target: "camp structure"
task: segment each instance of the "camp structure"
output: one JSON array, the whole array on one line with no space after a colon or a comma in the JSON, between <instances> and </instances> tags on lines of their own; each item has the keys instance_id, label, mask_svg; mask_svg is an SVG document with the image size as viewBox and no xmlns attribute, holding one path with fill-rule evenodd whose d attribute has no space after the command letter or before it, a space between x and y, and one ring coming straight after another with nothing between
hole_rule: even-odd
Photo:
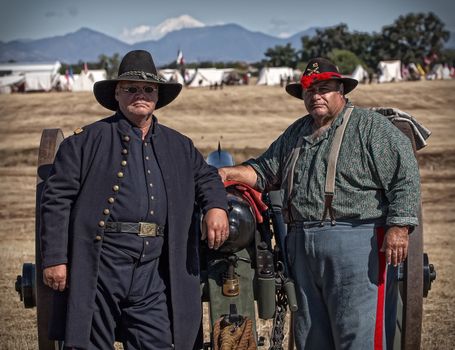
<instances>
[{"instance_id":1,"label":"camp structure","mask_svg":"<svg viewBox=\"0 0 455 350\"><path fill-rule=\"evenodd\" d=\"M220 86L224 84L224 79L226 75L233 71L233 69L227 68L228 69L206 68L199 68L197 69L187 69L185 72L186 80L187 87L215 87Z\"/></svg>"},{"instance_id":2,"label":"camp structure","mask_svg":"<svg viewBox=\"0 0 455 350\"><path fill-rule=\"evenodd\" d=\"M357 65L350 77L353 79L357 80L360 83L367 83L369 80L369 75L367 71L361 64Z\"/></svg>"},{"instance_id":3,"label":"camp structure","mask_svg":"<svg viewBox=\"0 0 455 350\"><path fill-rule=\"evenodd\" d=\"M399 60L393 60L391 61L380 61L378 65L378 83L393 82L395 82L403 80L402 78L401 69L401 61Z\"/></svg>"},{"instance_id":4,"label":"camp structure","mask_svg":"<svg viewBox=\"0 0 455 350\"><path fill-rule=\"evenodd\" d=\"M0 77L0 94L10 94L10 93L19 91L20 87L23 86L26 77L17 75L13 76L11 75L9 76Z\"/></svg>"},{"instance_id":5,"label":"camp structure","mask_svg":"<svg viewBox=\"0 0 455 350\"><path fill-rule=\"evenodd\" d=\"M12 63L0 64L0 75L3 79L6 77L10 77L9 81L15 81L16 86L20 76L23 78L22 84L18 87L18 91L28 92L31 91L50 91L56 88L59 81L59 70L61 66L60 62L56 61L56 62L47 64L43 63L36 64L16 63ZM9 90L15 91L11 84Z\"/></svg>"},{"instance_id":6,"label":"camp structure","mask_svg":"<svg viewBox=\"0 0 455 350\"><path fill-rule=\"evenodd\" d=\"M101 80L105 80L107 76L106 70L103 69L99 70L95 70L81 71L81 73L77 75L74 75L74 81L72 85L72 91L76 92L77 91L93 91L93 86L96 82Z\"/></svg>"},{"instance_id":7,"label":"camp structure","mask_svg":"<svg viewBox=\"0 0 455 350\"><path fill-rule=\"evenodd\" d=\"M434 65L427 76L428 81L429 80L440 80L442 79L447 80L452 78L451 76L451 72L447 65L444 65L439 63Z\"/></svg>"},{"instance_id":8,"label":"camp structure","mask_svg":"<svg viewBox=\"0 0 455 350\"><path fill-rule=\"evenodd\" d=\"M165 79L169 82L175 82L179 83L183 85L184 83L184 79L182 75L179 70L175 69L161 69L163 70L159 70L159 74Z\"/></svg>"},{"instance_id":9,"label":"camp structure","mask_svg":"<svg viewBox=\"0 0 455 350\"><path fill-rule=\"evenodd\" d=\"M293 69L288 67L265 67L260 70L257 85L266 85L270 86L277 85L282 85L293 79L294 75Z\"/></svg>"}]
</instances>

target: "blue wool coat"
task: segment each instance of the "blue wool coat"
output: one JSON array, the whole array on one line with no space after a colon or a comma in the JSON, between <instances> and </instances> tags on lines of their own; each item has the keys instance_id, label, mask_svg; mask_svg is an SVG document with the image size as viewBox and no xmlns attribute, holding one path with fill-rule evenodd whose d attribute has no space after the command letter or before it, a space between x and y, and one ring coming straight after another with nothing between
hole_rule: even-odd
<instances>
[{"instance_id":1,"label":"blue wool coat","mask_svg":"<svg viewBox=\"0 0 455 350\"><path fill-rule=\"evenodd\" d=\"M83 128L82 132L66 138L60 146L42 195L40 235L43 268L67 262L69 289L63 293L55 292L54 303L50 332L51 339L65 340L65 346L85 348L88 344L91 330L91 322L94 309L99 261L103 234L103 224L109 220L109 214L105 214L115 206L116 193L113 189L114 184L122 187L122 183L128 176L128 138L133 136L130 124L120 113ZM190 229L195 200L204 212L215 207L227 210L226 192L215 168L208 165L190 139L171 129L159 124L154 117L152 141L165 186L168 207L165 238L168 249L163 255L168 260L159 262L168 270L167 286L168 300L170 304L175 350L192 349L199 329L201 316L198 246L199 240ZM121 165L124 159L127 165Z\"/></svg>"}]
</instances>

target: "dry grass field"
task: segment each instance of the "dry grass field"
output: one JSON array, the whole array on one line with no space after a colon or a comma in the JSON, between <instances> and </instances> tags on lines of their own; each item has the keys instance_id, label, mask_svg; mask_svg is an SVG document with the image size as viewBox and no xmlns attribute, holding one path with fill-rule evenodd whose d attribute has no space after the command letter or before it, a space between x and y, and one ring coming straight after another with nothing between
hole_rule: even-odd
<instances>
[{"instance_id":1,"label":"dry grass field","mask_svg":"<svg viewBox=\"0 0 455 350\"><path fill-rule=\"evenodd\" d=\"M0 349L37 349L35 309L24 309L14 289L15 276L20 274L22 263L34 261L34 217L37 149L42 128L61 128L66 136L71 134L73 129L85 125L110 114L98 105L91 93L48 93L44 94L0 95L0 340ZM362 86L350 94L351 101L360 106L385 106L396 107L413 115L433 132L427 147L418 153L418 157L421 167L424 213L424 233L425 249L437 270L437 279L424 303L424 315L422 341L422 349L455 349L455 237L454 233L455 217L455 113L455 81L431 81ZM234 153L237 162L257 155L291 123L297 118L306 113L302 102L287 95L281 87L242 86L238 87L226 87L222 90L196 89L185 89L176 101L156 113L160 122L174 128L191 137L205 155L216 148L219 140L224 148Z\"/></svg>"}]
</instances>

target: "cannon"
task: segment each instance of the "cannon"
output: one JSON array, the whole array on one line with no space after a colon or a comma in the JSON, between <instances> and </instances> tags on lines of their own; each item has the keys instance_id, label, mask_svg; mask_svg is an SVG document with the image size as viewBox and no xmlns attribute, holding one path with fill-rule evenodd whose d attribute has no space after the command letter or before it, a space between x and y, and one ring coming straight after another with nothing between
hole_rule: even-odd
<instances>
[{"instance_id":1,"label":"cannon","mask_svg":"<svg viewBox=\"0 0 455 350\"><path fill-rule=\"evenodd\" d=\"M226 247L218 252L211 252L201 247L201 292L202 300L210 304L211 343L203 344L201 339L201 348L211 349L213 345L214 330L218 321L234 323L244 319L250 319L253 336L258 346L263 345L263 339L257 335L255 322L257 318L274 319L274 329L270 340L271 348L278 349L282 348L284 318L289 310L295 310L298 306L292 296L292 282L287 275L286 259L283 258L285 227L281 214L281 205L279 193L263 194L263 200L269 208L264 212L264 224L259 224L253 220L253 224L244 226L236 235L229 238ZM420 204L419 218L421 223L410 236L408 259L399 267L397 277L399 283L397 323L393 349L420 349L422 323L423 298L427 296L436 275L434 266L430 264L427 254L423 254L423 231L421 206ZM52 341L47 338L52 291L43 284L38 232L41 193L59 146L64 137L61 129L45 129L42 134L38 156L36 199L36 216L35 263L25 263L22 268L22 273L15 282L15 288L26 308L37 308L38 341L40 350L61 348L63 344ZM231 207L239 209L237 220L248 222L248 206L234 189L229 190ZM208 156L207 161L215 166L232 165L232 156L220 148ZM411 141L416 152L416 141L410 125L399 120L393 122ZM195 229L200 229L200 219L195 213ZM293 348L291 333L289 348ZM257 312L253 301L257 299Z\"/></svg>"}]
</instances>

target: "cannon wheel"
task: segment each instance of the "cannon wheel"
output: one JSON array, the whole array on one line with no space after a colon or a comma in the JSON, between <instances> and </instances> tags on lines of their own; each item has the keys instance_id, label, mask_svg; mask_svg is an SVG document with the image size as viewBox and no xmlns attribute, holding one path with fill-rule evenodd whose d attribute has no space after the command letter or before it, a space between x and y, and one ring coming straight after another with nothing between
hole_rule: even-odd
<instances>
[{"instance_id":1,"label":"cannon wheel","mask_svg":"<svg viewBox=\"0 0 455 350\"><path fill-rule=\"evenodd\" d=\"M40 219L39 215L42 191L46 180L48 176L54 160L57 151L60 144L64 138L63 132L59 129L44 129L41 138L38 155L36 195L35 230L35 246L36 268L36 291L37 297L36 299L37 313L38 342L40 350L54 350L58 348L57 342L48 339L48 326L50 317L52 298L52 290L48 287L44 285L42 277L42 269L40 249L40 239L39 235Z\"/></svg>"},{"instance_id":2,"label":"cannon wheel","mask_svg":"<svg viewBox=\"0 0 455 350\"><path fill-rule=\"evenodd\" d=\"M423 233L422 206L420 202L418 215L419 221L419 226L417 226L409 237L408 256L404 265L404 278L403 282L399 282L398 309L397 326L395 336L395 340L394 349L409 350L420 349L422 325L423 303L423 291L424 287L423 280ZM411 128L407 122L398 121L394 123L396 127L402 131L411 141L415 153L416 151L416 145L414 136Z\"/></svg>"},{"instance_id":3,"label":"cannon wheel","mask_svg":"<svg viewBox=\"0 0 455 350\"><path fill-rule=\"evenodd\" d=\"M420 349L422 325L423 297L423 253L419 255L418 250L422 251L423 247L422 217L420 211L419 218L420 226L415 228L414 232L410 236L408 254L407 260L404 265L404 280L399 282L399 289L397 311L397 324L394 343L394 349L409 350Z\"/></svg>"}]
</instances>

